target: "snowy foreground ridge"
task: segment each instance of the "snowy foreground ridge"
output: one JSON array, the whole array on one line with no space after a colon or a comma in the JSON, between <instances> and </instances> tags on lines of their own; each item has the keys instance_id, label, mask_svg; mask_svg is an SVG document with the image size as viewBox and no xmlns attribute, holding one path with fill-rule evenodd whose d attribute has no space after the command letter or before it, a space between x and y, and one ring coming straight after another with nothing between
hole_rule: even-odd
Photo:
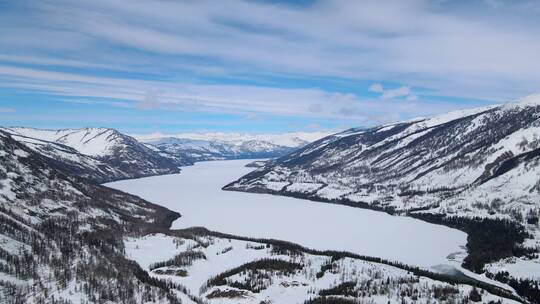
<instances>
[{"instance_id":1,"label":"snowy foreground ridge","mask_svg":"<svg viewBox=\"0 0 540 304\"><path fill-rule=\"evenodd\" d=\"M517 301L495 295L485 290L465 284L447 283L431 278L417 275L410 271L389 265L345 256L317 254L303 252L294 247L228 238L224 236L200 235L178 231L168 235L158 234L148 235L142 238L125 239L126 256L136 261L155 278L166 280L183 287L177 293L184 303L377 303L466 303L470 301L489 303L518 303Z\"/></svg>"},{"instance_id":2,"label":"snowy foreground ridge","mask_svg":"<svg viewBox=\"0 0 540 304\"><path fill-rule=\"evenodd\" d=\"M154 285L141 273L137 265L125 258L123 254L122 239L123 234L142 234L149 228L167 228L179 214L124 193L101 186L92 181L72 176L58 168L52 168L49 159L38 154L23 144L15 140L7 133L0 131L0 211L0 303L105 303L107 299L115 303L121 299L130 303L141 302L141 298L166 297L167 291Z\"/></svg>"}]
</instances>

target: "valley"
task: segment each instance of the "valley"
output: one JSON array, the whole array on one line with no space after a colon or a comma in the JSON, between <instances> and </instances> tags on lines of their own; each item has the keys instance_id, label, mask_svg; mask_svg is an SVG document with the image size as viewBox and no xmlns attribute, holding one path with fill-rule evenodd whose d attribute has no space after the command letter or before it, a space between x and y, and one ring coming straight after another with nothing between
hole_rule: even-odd
<instances>
[{"instance_id":1,"label":"valley","mask_svg":"<svg viewBox=\"0 0 540 304\"><path fill-rule=\"evenodd\" d=\"M59 0L0 1L0 304L540 304L540 0L356 0L196 0L77 1Z\"/></svg>"},{"instance_id":2,"label":"valley","mask_svg":"<svg viewBox=\"0 0 540 304\"><path fill-rule=\"evenodd\" d=\"M452 113L426 120L404 122L368 129L352 129L329 136L299 148L290 148L260 141L232 142L167 138L152 144L107 128L48 130L25 128L2 128L3 163L9 165L1 177L3 229L5 279L0 285L16 299L31 289L35 301L53 297L94 300L121 299L138 302L137 297L169 303L273 303L277 300L293 303L455 303L470 301L534 303L538 296L538 206L529 202L538 196L535 182L538 142L535 134L537 99L534 95L521 102ZM114 272L128 271L101 294L93 274L106 264L115 265ZM35 270L21 272L17 249L35 266L48 269L41 275ZM486 123L496 120L507 125L494 134ZM114 288L127 281L138 286L128 293ZM71 235L77 240L66 244L61 239ZM35 234L31 229L45 229L45 235ZM32 260L29 252L38 253L39 260ZM44 283L49 275L55 284ZM83 252L75 255L71 248L77 248ZM289 142L298 142L292 133ZM276 158L259 160L255 156Z\"/></svg>"},{"instance_id":3,"label":"valley","mask_svg":"<svg viewBox=\"0 0 540 304\"><path fill-rule=\"evenodd\" d=\"M300 303L326 299L325 290L344 284L348 286L347 292L335 291L329 293L334 301L344 300L352 295L372 294L373 290L363 284L374 279L405 281L411 280L407 288L426 294L415 298L428 302L436 288L445 289L448 282L465 284L441 298L454 301L469 297L471 284L492 291L484 296L484 300L499 301L492 293L504 295L506 299L515 297L506 285L463 269L460 265L467 254L465 248L467 236L461 231L403 216L394 216L381 212L345 206L318 203L307 200L264 194L223 191L220 187L228 181L251 171L250 160L231 160L202 162L186 168L179 174L150 177L112 182L105 185L135 195L181 213L181 217L174 221L169 231L126 240L127 256L135 260L154 277L178 283L188 288L182 299L188 302L196 301L243 303ZM214 277L239 267L252 267L247 277L240 276L248 288L228 279L214 286L204 287ZM402 296L404 285L399 284L380 291L380 296L370 297L381 303L413 300L412 296ZM262 266L248 266L268 259L302 264L300 271L284 272L267 270ZM421 278L422 285L413 287L420 282L412 278Z\"/></svg>"},{"instance_id":4,"label":"valley","mask_svg":"<svg viewBox=\"0 0 540 304\"><path fill-rule=\"evenodd\" d=\"M466 234L457 230L406 217L392 216L381 212L335 205L316 203L311 201L272 195L225 191L220 190L223 185L253 170L245 167L249 160L202 162L183 169L183 173L120 181L106 184L106 186L132 194L180 213L181 217L173 222L171 229L180 229L192 227L202 227L219 232L248 237L285 240L319 250L337 250L348 251L363 255L374 256L427 268L438 265L452 263L446 258L450 255L456 256L458 266L465 254Z\"/></svg>"}]
</instances>

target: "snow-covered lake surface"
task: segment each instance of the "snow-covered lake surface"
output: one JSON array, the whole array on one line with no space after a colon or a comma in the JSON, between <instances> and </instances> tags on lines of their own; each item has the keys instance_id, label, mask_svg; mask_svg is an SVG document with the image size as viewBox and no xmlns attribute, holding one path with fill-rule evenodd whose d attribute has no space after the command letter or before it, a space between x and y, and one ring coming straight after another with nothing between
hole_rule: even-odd
<instances>
[{"instance_id":1,"label":"snow-covered lake surface","mask_svg":"<svg viewBox=\"0 0 540 304\"><path fill-rule=\"evenodd\" d=\"M236 235L263 238L271 238L290 241L312 248L319 249L345 250L360 254L384 258L424 267L430 267L441 264L451 264L446 257L452 253L463 252L466 241L466 234L457 230L438 225L431 224L407 217L393 216L381 212L278 196L226 191L222 191L221 187L254 169L243 166L251 161L241 160L203 162L184 168L180 174L168 175L121 181L106 184L107 186L137 195L147 200L181 213L182 217L174 222L172 228L183 228L195 226L203 226L209 229Z\"/></svg>"}]
</instances>

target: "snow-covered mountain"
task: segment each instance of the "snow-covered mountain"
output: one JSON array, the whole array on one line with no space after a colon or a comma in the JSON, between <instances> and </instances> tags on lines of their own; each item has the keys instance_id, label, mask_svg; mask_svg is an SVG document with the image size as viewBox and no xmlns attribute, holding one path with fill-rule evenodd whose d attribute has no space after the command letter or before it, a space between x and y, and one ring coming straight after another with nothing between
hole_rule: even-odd
<instances>
[{"instance_id":1,"label":"snow-covered mountain","mask_svg":"<svg viewBox=\"0 0 540 304\"><path fill-rule=\"evenodd\" d=\"M471 229L463 224L450 223L449 218L484 218L504 222L509 221L518 227L523 227L531 234L524 244L529 248L537 248L540 244L540 233L537 225L540 209L540 95L533 95L522 99L495 106L453 112L427 119L419 119L364 129L352 129L326 137L266 165L230 184L224 189L288 195L406 214L444 223L464 230ZM540 269L536 260L528 264L534 275L540 277ZM472 267L479 271L484 262ZM517 270L512 274L521 277ZM501 256L493 254L490 259ZM502 269L491 269L496 272Z\"/></svg>"},{"instance_id":2,"label":"snow-covered mountain","mask_svg":"<svg viewBox=\"0 0 540 304\"><path fill-rule=\"evenodd\" d=\"M540 158L540 95L534 95L521 100L502 105L454 112L427 119L408 121L366 129L352 129L326 137L279 159L231 184L229 188L248 190L264 190L306 194L327 199L344 199L354 202L361 202L387 210L404 211L421 208L450 213L512 218L512 212L508 208L518 205L523 205L521 210L523 218L540 206L525 204L540 199L540 166L536 165ZM489 208L474 208L473 203L490 203L494 200L506 201L499 212L492 213Z\"/></svg>"},{"instance_id":3,"label":"snow-covered mountain","mask_svg":"<svg viewBox=\"0 0 540 304\"><path fill-rule=\"evenodd\" d=\"M349 297L376 297L399 304L409 298L425 303L463 302L472 297L488 301L515 304L519 298L502 288L466 278L439 274L389 261L333 251L320 252L282 241L250 239L208 231L204 229L168 230L170 224L179 214L125 193L105 187L55 168L51 160L11 137L8 133L0 131L0 245L0 303L224 303L269 303L270 299L275 303L350 303Z\"/></svg>"},{"instance_id":4,"label":"snow-covered mountain","mask_svg":"<svg viewBox=\"0 0 540 304\"><path fill-rule=\"evenodd\" d=\"M172 155L186 159L190 159L194 162L208 160L236 159L253 158L270 158L279 157L289 153L313 141L328 135L328 133L322 132L306 133L308 132L297 132L295 133L273 134L262 134L256 135L252 134L230 133L184 133L172 135L155 134L134 136L140 141L153 146L166 153Z\"/></svg>"},{"instance_id":5,"label":"snow-covered mountain","mask_svg":"<svg viewBox=\"0 0 540 304\"><path fill-rule=\"evenodd\" d=\"M134 263L124 258L122 240L124 235L134 236L156 229L165 229L180 215L164 208L147 202L137 197L98 185L94 182L71 175L48 162L52 159L43 156L10 137L8 133L0 132L0 303L72 303L77 302L100 303L111 302L136 303L143 299L161 299L163 303L177 303L171 288L164 285L158 286Z\"/></svg>"},{"instance_id":6,"label":"snow-covered mountain","mask_svg":"<svg viewBox=\"0 0 540 304\"><path fill-rule=\"evenodd\" d=\"M258 141L264 141L278 146L295 147L300 147L324 137L332 134L332 132L322 131L316 131L312 132L288 132L276 134L262 134L240 133L208 132L210 133L185 133L169 134L155 133L143 135L134 135L132 136L143 142L172 137L173 138L207 141L235 142Z\"/></svg>"},{"instance_id":7,"label":"snow-covered mountain","mask_svg":"<svg viewBox=\"0 0 540 304\"><path fill-rule=\"evenodd\" d=\"M94 128L51 130L15 127L12 128L2 128L2 130L11 134L12 138L24 144L29 148L49 158L57 167L61 167L65 171L100 182L113 180L179 172L179 167L191 163L176 156L172 156L140 143L135 139L110 128Z\"/></svg>"},{"instance_id":8,"label":"snow-covered mountain","mask_svg":"<svg viewBox=\"0 0 540 304\"><path fill-rule=\"evenodd\" d=\"M229 142L213 140L209 141L205 140L198 140L178 138L173 138L169 137L151 141L147 141L146 144L156 147L161 151L181 158L188 159L194 162L198 161L232 159L255 158L270 158L282 156L293 151L296 148L275 145L275 144L263 141Z\"/></svg>"},{"instance_id":9,"label":"snow-covered mountain","mask_svg":"<svg viewBox=\"0 0 540 304\"><path fill-rule=\"evenodd\" d=\"M167 137L155 134L134 138L109 128L93 128L52 130L21 127L5 127L0 129L10 134L12 138L22 143L31 149L50 159L51 164L67 172L99 182L106 182L114 180L164 174L178 173L181 166L190 165L197 161L250 158L273 158L282 156L308 143L307 140L322 136L323 133L292 133L276 135L251 135L218 133L196 134L184 134L188 138Z\"/></svg>"},{"instance_id":10,"label":"snow-covered mountain","mask_svg":"<svg viewBox=\"0 0 540 304\"><path fill-rule=\"evenodd\" d=\"M5 128L0 130L0 292L0 302L24 297L30 302L42 302L50 298L75 301L139 303L143 298L157 303L178 302L220 302L225 299L257 303L262 297L276 299L287 293L309 303L351 303L348 298L380 296L384 303L409 301L427 303L463 302L473 298L511 303L526 298L532 304L539 298L540 260L537 255L540 244L539 214L540 156L540 94L503 105L455 112L428 119L419 119L367 129L353 129L326 137L303 147L290 147L259 139L224 141L203 139L161 138L144 143L110 129L94 128L55 131L24 128ZM115 179L177 172L179 166L197 159L189 151L207 151L199 159L247 157L251 153L268 153L284 148L297 150L274 160L253 165L262 166L224 189L273 193L376 209L411 216L465 230L469 235L464 267L482 273L477 281L461 274L443 275L376 258L331 251L319 252L276 240L253 240L197 229L181 231L166 229L178 214L130 195L101 186L96 183ZM138 252L149 244L137 237L151 232L166 233L168 237L153 239L151 251L167 242L172 246L163 254L139 257ZM208 267L216 267L212 273L191 264L200 257ZM236 263L233 269L223 269L221 255ZM135 243L127 252L126 235ZM126 259L125 252L131 255L140 265ZM517 297L507 286L511 286L522 298ZM182 285L187 274L188 287ZM495 284L490 279L502 281Z\"/></svg>"}]
</instances>

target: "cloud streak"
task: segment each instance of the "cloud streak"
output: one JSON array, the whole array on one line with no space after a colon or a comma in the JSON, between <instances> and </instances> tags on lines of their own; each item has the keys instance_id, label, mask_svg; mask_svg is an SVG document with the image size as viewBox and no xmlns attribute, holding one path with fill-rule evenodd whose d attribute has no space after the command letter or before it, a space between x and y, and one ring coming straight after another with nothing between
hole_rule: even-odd
<instances>
[{"instance_id":1,"label":"cloud streak","mask_svg":"<svg viewBox=\"0 0 540 304\"><path fill-rule=\"evenodd\" d=\"M238 85L216 85L190 84L140 80L83 76L74 74L5 66L0 65L0 79L11 79L0 83L0 88L17 88L37 91L61 97L64 101L82 104L100 104L116 107L146 110L164 109L182 111L193 111L251 115L255 113L299 117L330 119L351 119L360 124L385 122L420 115L429 115L454 108L451 104L435 104L428 102L403 103L403 101L390 98L382 104L379 100L361 99L353 94L331 93L318 89L306 89L274 88ZM385 90L383 94L399 95Z\"/></svg>"},{"instance_id":2,"label":"cloud streak","mask_svg":"<svg viewBox=\"0 0 540 304\"><path fill-rule=\"evenodd\" d=\"M432 101L440 96L502 100L528 94L540 90L540 31L540 9L537 1L498 1L496 6L488 2L449 3L445 1L410 0L361 1L323 0L300 6L253 1L233 0L224 2L206 1L158 1L129 3L101 0L89 1L44 0L39 2L21 1L0 13L0 86L61 96L71 100L96 98L109 101L111 106L125 106L143 110L166 109L184 111L206 111L234 113L258 113L307 117L346 118L374 122L439 112L464 106ZM359 92L367 88L328 89L315 82L296 87L293 81L297 79L344 79L353 83L360 80L376 82L367 89L378 98L363 97ZM253 84L248 81L268 78L275 82L270 85Z\"/></svg>"},{"instance_id":3,"label":"cloud streak","mask_svg":"<svg viewBox=\"0 0 540 304\"><path fill-rule=\"evenodd\" d=\"M417 95L412 92L410 87L406 86L399 87L394 89L385 89L382 84L378 83L373 83L368 90L369 92L380 93L379 98L385 100L399 98L403 98L408 101L414 101L418 99Z\"/></svg>"}]
</instances>

